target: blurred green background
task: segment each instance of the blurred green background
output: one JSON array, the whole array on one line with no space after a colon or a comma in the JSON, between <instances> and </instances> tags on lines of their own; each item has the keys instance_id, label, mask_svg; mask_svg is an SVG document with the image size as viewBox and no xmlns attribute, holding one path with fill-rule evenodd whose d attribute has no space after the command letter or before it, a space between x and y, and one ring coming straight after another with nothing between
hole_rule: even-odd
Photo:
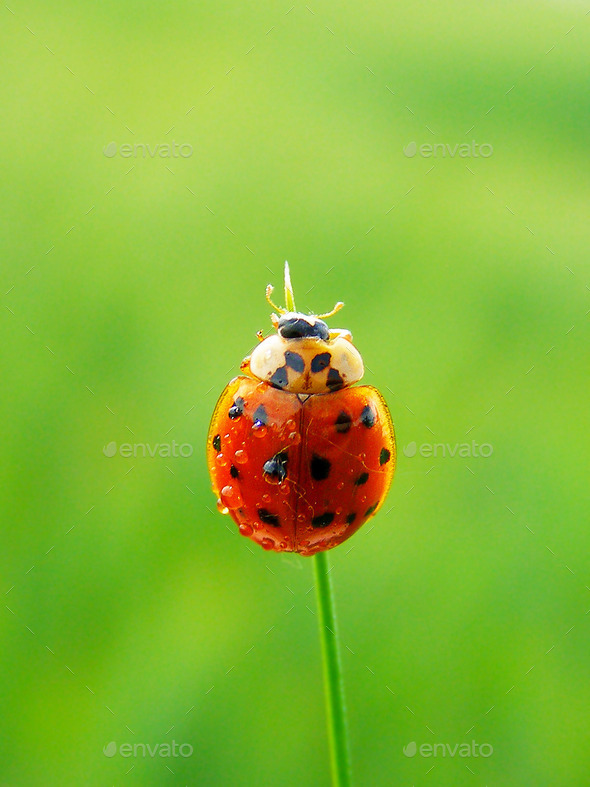
<instances>
[{"instance_id":1,"label":"blurred green background","mask_svg":"<svg viewBox=\"0 0 590 787\"><path fill-rule=\"evenodd\" d=\"M357 785L588 785L590 573L588 520L589 228L588 70L590 15L580 2L302 4L87 3L11 0L1 9L2 289L2 593L1 785L327 785L330 780L311 562L296 556L268 554L243 539L216 510L204 459L205 430L217 397L270 320L263 287L280 284L283 260L290 260L299 308L323 312L341 298L347 307L334 323L351 329L368 367L365 381L382 389L390 405L398 434L399 464L392 491L380 515L331 556L340 621L354 769ZM174 441L191 456L121 456L121 443L163 445ZM422 745L472 743L491 756L426 756ZM192 756L124 756L134 744L173 743ZM493 447L485 458L475 444Z\"/></svg>"}]
</instances>

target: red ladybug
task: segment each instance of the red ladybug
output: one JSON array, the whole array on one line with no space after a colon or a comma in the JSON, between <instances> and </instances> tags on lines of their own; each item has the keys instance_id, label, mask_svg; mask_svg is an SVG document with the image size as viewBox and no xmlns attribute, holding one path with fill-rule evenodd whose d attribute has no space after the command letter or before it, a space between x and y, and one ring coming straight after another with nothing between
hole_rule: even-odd
<instances>
[{"instance_id":1,"label":"red ladybug","mask_svg":"<svg viewBox=\"0 0 590 787\"><path fill-rule=\"evenodd\" d=\"M285 267L285 297L289 311L275 307L270 298L273 287L267 286L267 300L280 315L270 316L277 333L263 339L241 365L243 376L235 377L225 388L215 408L210 425L207 447L208 465L220 512L232 515L241 533L268 550L297 552L306 555L333 548L348 539L382 506L392 481L396 462L395 435L388 408L380 392L371 386L350 387L363 376L363 362L348 330L330 329L324 321L344 305L339 303L326 315L307 315L295 311L287 263Z\"/></svg>"}]
</instances>

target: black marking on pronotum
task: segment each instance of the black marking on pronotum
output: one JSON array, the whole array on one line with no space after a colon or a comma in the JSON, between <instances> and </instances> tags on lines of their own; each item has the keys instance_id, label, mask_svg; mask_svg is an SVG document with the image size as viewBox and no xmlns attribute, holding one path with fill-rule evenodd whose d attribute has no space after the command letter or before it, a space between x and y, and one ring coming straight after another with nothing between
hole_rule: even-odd
<instances>
[{"instance_id":1,"label":"black marking on pronotum","mask_svg":"<svg viewBox=\"0 0 590 787\"><path fill-rule=\"evenodd\" d=\"M270 379L270 383L274 386L280 388L284 387L288 384L288 380L287 369L285 365L276 369Z\"/></svg>"},{"instance_id":2,"label":"black marking on pronotum","mask_svg":"<svg viewBox=\"0 0 590 787\"><path fill-rule=\"evenodd\" d=\"M346 519L347 524L349 525L353 524L357 516L357 514L353 512L348 515Z\"/></svg>"},{"instance_id":3,"label":"black marking on pronotum","mask_svg":"<svg viewBox=\"0 0 590 787\"><path fill-rule=\"evenodd\" d=\"M243 414L245 402L242 397L237 397L232 405L229 409L228 415L230 419L234 420L238 418Z\"/></svg>"},{"instance_id":4,"label":"black marking on pronotum","mask_svg":"<svg viewBox=\"0 0 590 787\"><path fill-rule=\"evenodd\" d=\"M354 482L355 485L358 486L364 485L368 480L370 475L366 472L364 472L356 478Z\"/></svg>"},{"instance_id":5,"label":"black marking on pronotum","mask_svg":"<svg viewBox=\"0 0 590 787\"><path fill-rule=\"evenodd\" d=\"M342 411L338 416L335 422L335 428L337 432L341 433L345 433L349 431L351 427L352 423L352 419L350 415L346 412Z\"/></svg>"},{"instance_id":6,"label":"black marking on pronotum","mask_svg":"<svg viewBox=\"0 0 590 787\"><path fill-rule=\"evenodd\" d=\"M259 426L267 424L268 420L268 415L264 405L259 405L252 415L254 425Z\"/></svg>"},{"instance_id":7,"label":"black marking on pronotum","mask_svg":"<svg viewBox=\"0 0 590 787\"><path fill-rule=\"evenodd\" d=\"M330 365L331 357L331 353L327 352L317 354L311 361L310 368L312 373L317 373L322 371Z\"/></svg>"},{"instance_id":8,"label":"black marking on pronotum","mask_svg":"<svg viewBox=\"0 0 590 787\"><path fill-rule=\"evenodd\" d=\"M279 517L275 514L270 513L267 509L259 508L257 512L260 519L263 523L271 525L274 527L280 527L280 522Z\"/></svg>"},{"instance_id":9,"label":"black marking on pronotum","mask_svg":"<svg viewBox=\"0 0 590 787\"><path fill-rule=\"evenodd\" d=\"M334 368L331 368L328 374L327 381L327 385L330 389L334 389L338 388L342 386L344 382L338 370Z\"/></svg>"},{"instance_id":10,"label":"black marking on pronotum","mask_svg":"<svg viewBox=\"0 0 590 787\"><path fill-rule=\"evenodd\" d=\"M313 527L326 527L331 524L334 519L334 513L330 512L326 512L313 518L311 523Z\"/></svg>"},{"instance_id":11,"label":"black marking on pronotum","mask_svg":"<svg viewBox=\"0 0 590 787\"><path fill-rule=\"evenodd\" d=\"M288 455L286 451L278 453L270 459L265 462L263 466L263 472L267 475L280 482L281 482L287 477L287 469Z\"/></svg>"},{"instance_id":12,"label":"black marking on pronotum","mask_svg":"<svg viewBox=\"0 0 590 787\"><path fill-rule=\"evenodd\" d=\"M230 468L230 473L231 477L236 479L239 478L239 472L237 468L232 464Z\"/></svg>"},{"instance_id":13,"label":"black marking on pronotum","mask_svg":"<svg viewBox=\"0 0 590 787\"><path fill-rule=\"evenodd\" d=\"M286 339L295 339L307 337L314 337L319 338L325 341L329 341L329 330L327 324L316 318L313 323L303 315L299 316L293 315L285 315L280 318L278 325L278 331L281 336Z\"/></svg>"},{"instance_id":14,"label":"black marking on pronotum","mask_svg":"<svg viewBox=\"0 0 590 787\"><path fill-rule=\"evenodd\" d=\"M383 447L380 452L380 456L379 459L380 465L386 464L390 460L391 454L389 450L387 448Z\"/></svg>"},{"instance_id":15,"label":"black marking on pronotum","mask_svg":"<svg viewBox=\"0 0 590 787\"><path fill-rule=\"evenodd\" d=\"M379 502L378 500L376 503L369 507L365 513L365 517L367 517L374 513L378 506Z\"/></svg>"},{"instance_id":16,"label":"black marking on pronotum","mask_svg":"<svg viewBox=\"0 0 590 787\"><path fill-rule=\"evenodd\" d=\"M221 449L221 439L220 434L218 434L214 436L212 440L212 444L215 450L219 452Z\"/></svg>"},{"instance_id":17,"label":"black marking on pronotum","mask_svg":"<svg viewBox=\"0 0 590 787\"><path fill-rule=\"evenodd\" d=\"M361 423L368 428L372 428L375 424L376 418L375 413L371 405L367 404L364 408L361 414L360 419Z\"/></svg>"},{"instance_id":18,"label":"black marking on pronotum","mask_svg":"<svg viewBox=\"0 0 590 787\"><path fill-rule=\"evenodd\" d=\"M298 373L302 373L305 368L305 364L304 360L300 354L290 351L285 351L285 358L286 366L289 367Z\"/></svg>"},{"instance_id":19,"label":"black marking on pronotum","mask_svg":"<svg viewBox=\"0 0 590 787\"><path fill-rule=\"evenodd\" d=\"M310 464L311 475L313 479L319 481L324 480L329 476L331 468L331 462L327 459L316 454L314 454Z\"/></svg>"}]
</instances>

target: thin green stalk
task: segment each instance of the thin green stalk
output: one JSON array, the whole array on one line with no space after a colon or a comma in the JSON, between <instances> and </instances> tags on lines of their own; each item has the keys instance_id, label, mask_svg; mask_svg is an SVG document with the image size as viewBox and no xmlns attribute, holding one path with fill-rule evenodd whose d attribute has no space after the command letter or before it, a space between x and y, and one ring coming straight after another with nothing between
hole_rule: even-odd
<instances>
[{"instance_id":1,"label":"thin green stalk","mask_svg":"<svg viewBox=\"0 0 590 787\"><path fill-rule=\"evenodd\" d=\"M292 312L296 311L293 288L291 283L289 266L287 261L285 261L284 274L284 280L285 302L286 307L287 311Z\"/></svg>"},{"instance_id":2,"label":"thin green stalk","mask_svg":"<svg viewBox=\"0 0 590 787\"><path fill-rule=\"evenodd\" d=\"M333 787L350 787L351 783L350 764L348 746L347 722L337 628L336 617L327 552L318 552L313 559L315 571L317 605L319 616L319 629L323 660L323 668L332 774Z\"/></svg>"}]
</instances>

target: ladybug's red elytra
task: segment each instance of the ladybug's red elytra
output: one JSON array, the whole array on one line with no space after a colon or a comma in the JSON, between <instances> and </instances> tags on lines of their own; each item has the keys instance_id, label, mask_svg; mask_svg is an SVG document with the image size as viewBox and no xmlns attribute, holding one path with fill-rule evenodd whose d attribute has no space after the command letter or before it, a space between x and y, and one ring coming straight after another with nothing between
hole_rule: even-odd
<instances>
[{"instance_id":1,"label":"ladybug's red elytra","mask_svg":"<svg viewBox=\"0 0 590 787\"><path fill-rule=\"evenodd\" d=\"M340 301L328 315L307 315L296 311L288 267L285 263L285 297L287 309L278 308L271 300L272 286L267 286L266 299L279 314L270 315L276 333L264 339L259 331L259 344L241 364L242 375L230 380L213 412L207 443L208 468L220 511L233 517L241 533L268 550L296 552L308 556L343 543L381 508L391 484L396 464L395 434L388 407L378 390L370 386L351 386L363 377L363 362L348 330L329 329L325 321L344 306Z\"/></svg>"}]
</instances>

